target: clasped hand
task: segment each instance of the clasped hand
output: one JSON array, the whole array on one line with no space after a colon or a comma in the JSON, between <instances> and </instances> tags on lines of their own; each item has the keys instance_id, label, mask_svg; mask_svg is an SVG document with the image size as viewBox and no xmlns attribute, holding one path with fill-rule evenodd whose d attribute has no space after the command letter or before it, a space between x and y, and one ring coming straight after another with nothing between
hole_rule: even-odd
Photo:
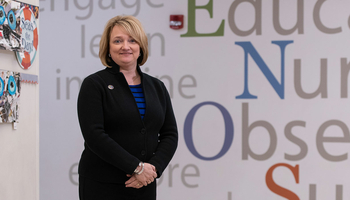
<instances>
[{"instance_id":1,"label":"clasped hand","mask_svg":"<svg viewBox=\"0 0 350 200\"><path fill-rule=\"evenodd\" d=\"M140 188L149 184L152 183L157 176L156 170L154 166L148 163L144 163L144 171L140 174L139 175L134 173L135 174L129 175L130 174L126 175L131 178L129 180L125 182L126 187L130 187L139 189Z\"/></svg>"}]
</instances>

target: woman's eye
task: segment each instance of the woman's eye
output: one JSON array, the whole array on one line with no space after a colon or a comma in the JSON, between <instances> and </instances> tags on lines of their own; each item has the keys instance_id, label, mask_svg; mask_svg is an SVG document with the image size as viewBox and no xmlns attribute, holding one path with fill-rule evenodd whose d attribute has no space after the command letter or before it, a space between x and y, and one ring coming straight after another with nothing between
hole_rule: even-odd
<instances>
[{"instance_id":1,"label":"woman's eye","mask_svg":"<svg viewBox=\"0 0 350 200\"><path fill-rule=\"evenodd\" d=\"M133 43L137 42L133 39L130 39L129 42Z\"/></svg>"},{"instance_id":2,"label":"woman's eye","mask_svg":"<svg viewBox=\"0 0 350 200\"><path fill-rule=\"evenodd\" d=\"M121 43L121 40L115 40L114 43Z\"/></svg>"}]
</instances>

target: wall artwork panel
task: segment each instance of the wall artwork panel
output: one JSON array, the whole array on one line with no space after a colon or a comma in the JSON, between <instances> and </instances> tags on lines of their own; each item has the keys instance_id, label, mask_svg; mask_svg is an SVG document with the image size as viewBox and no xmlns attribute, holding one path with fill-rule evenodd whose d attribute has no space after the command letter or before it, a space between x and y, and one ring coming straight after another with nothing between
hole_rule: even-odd
<instances>
[{"instance_id":1,"label":"wall artwork panel","mask_svg":"<svg viewBox=\"0 0 350 200\"><path fill-rule=\"evenodd\" d=\"M20 25L22 37L22 44L23 52L21 52L17 51L16 54L19 65L24 69L29 69L32 65L34 61L37 52L39 39L38 38L38 31L35 16L31 9L28 7L24 7L24 8L20 10L18 14L20 18L21 23Z\"/></svg>"},{"instance_id":2,"label":"wall artwork panel","mask_svg":"<svg viewBox=\"0 0 350 200\"><path fill-rule=\"evenodd\" d=\"M19 15L17 13L21 8L21 6L19 2L12 1L8 0L0 0L0 49L3 49L13 51L23 51L21 38L20 19Z\"/></svg>"},{"instance_id":3,"label":"wall artwork panel","mask_svg":"<svg viewBox=\"0 0 350 200\"><path fill-rule=\"evenodd\" d=\"M21 84L21 76L19 72L14 72L10 71L0 70L0 123L7 123L18 122L19 114L18 115L19 109L20 96Z\"/></svg>"},{"instance_id":4,"label":"wall artwork panel","mask_svg":"<svg viewBox=\"0 0 350 200\"><path fill-rule=\"evenodd\" d=\"M38 42L38 37L35 20L38 18L39 12L39 7L24 3L12 0L0 0L0 49L14 51L21 55L22 60L25 56L24 54L33 52L30 58L34 60ZM34 48L34 51L28 50Z\"/></svg>"}]
</instances>

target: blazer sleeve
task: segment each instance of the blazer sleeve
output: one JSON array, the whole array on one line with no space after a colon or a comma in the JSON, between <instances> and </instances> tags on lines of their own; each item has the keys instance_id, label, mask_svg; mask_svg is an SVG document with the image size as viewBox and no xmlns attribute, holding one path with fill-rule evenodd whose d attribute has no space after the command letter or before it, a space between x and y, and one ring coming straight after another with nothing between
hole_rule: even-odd
<instances>
[{"instance_id":1,"label":"blazer sleeve","mask_svg":"<svg viewBox=\"0 0 350 200\"><path fill-rule=\"evenodd\" d=\"M173 110L172 105L169 94L164 84L162 84L163 92L165 98L166 104L165 120L159 132L159 142L155 153L153 157L148 162L156 167L157 171L158 178L160 177L172 158L177 148L178 142L178 133L176 121Z\"/></svg>"},{"instance_id":2,"label":"blazer sleeve","mask_svg":"<svg viewBox=\"0 0 350 200\"><path fill-rule=\"evenodd\" d=\"M85 142L85 146L102 159L107 162L118 168L128 174L132 174L140 161L139 159L132 155L124 149L104 131L104 125L103 100L103 93L102 88L99 88L97 83L90 77L84 78L84 80L80 89L77 106L78 112L78 117L80 126Z\"/></svg>"}]
</instances>

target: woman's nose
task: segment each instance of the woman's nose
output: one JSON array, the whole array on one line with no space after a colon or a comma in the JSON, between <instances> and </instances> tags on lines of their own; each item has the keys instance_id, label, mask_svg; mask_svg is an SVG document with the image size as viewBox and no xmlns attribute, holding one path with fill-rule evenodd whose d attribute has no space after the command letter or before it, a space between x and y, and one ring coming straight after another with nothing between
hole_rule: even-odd
<instances>
[{"instance_id":1,"label":"woman's nose","mask_svg":"<svg viewBox=\"0 0 350 200\"><path fill-rule=\"evenodd\" d=\"M129 45L127 41L124 41L122 45L122 49L127 49L125 50L129 49Z\"/></svg>"}]
</instances>

